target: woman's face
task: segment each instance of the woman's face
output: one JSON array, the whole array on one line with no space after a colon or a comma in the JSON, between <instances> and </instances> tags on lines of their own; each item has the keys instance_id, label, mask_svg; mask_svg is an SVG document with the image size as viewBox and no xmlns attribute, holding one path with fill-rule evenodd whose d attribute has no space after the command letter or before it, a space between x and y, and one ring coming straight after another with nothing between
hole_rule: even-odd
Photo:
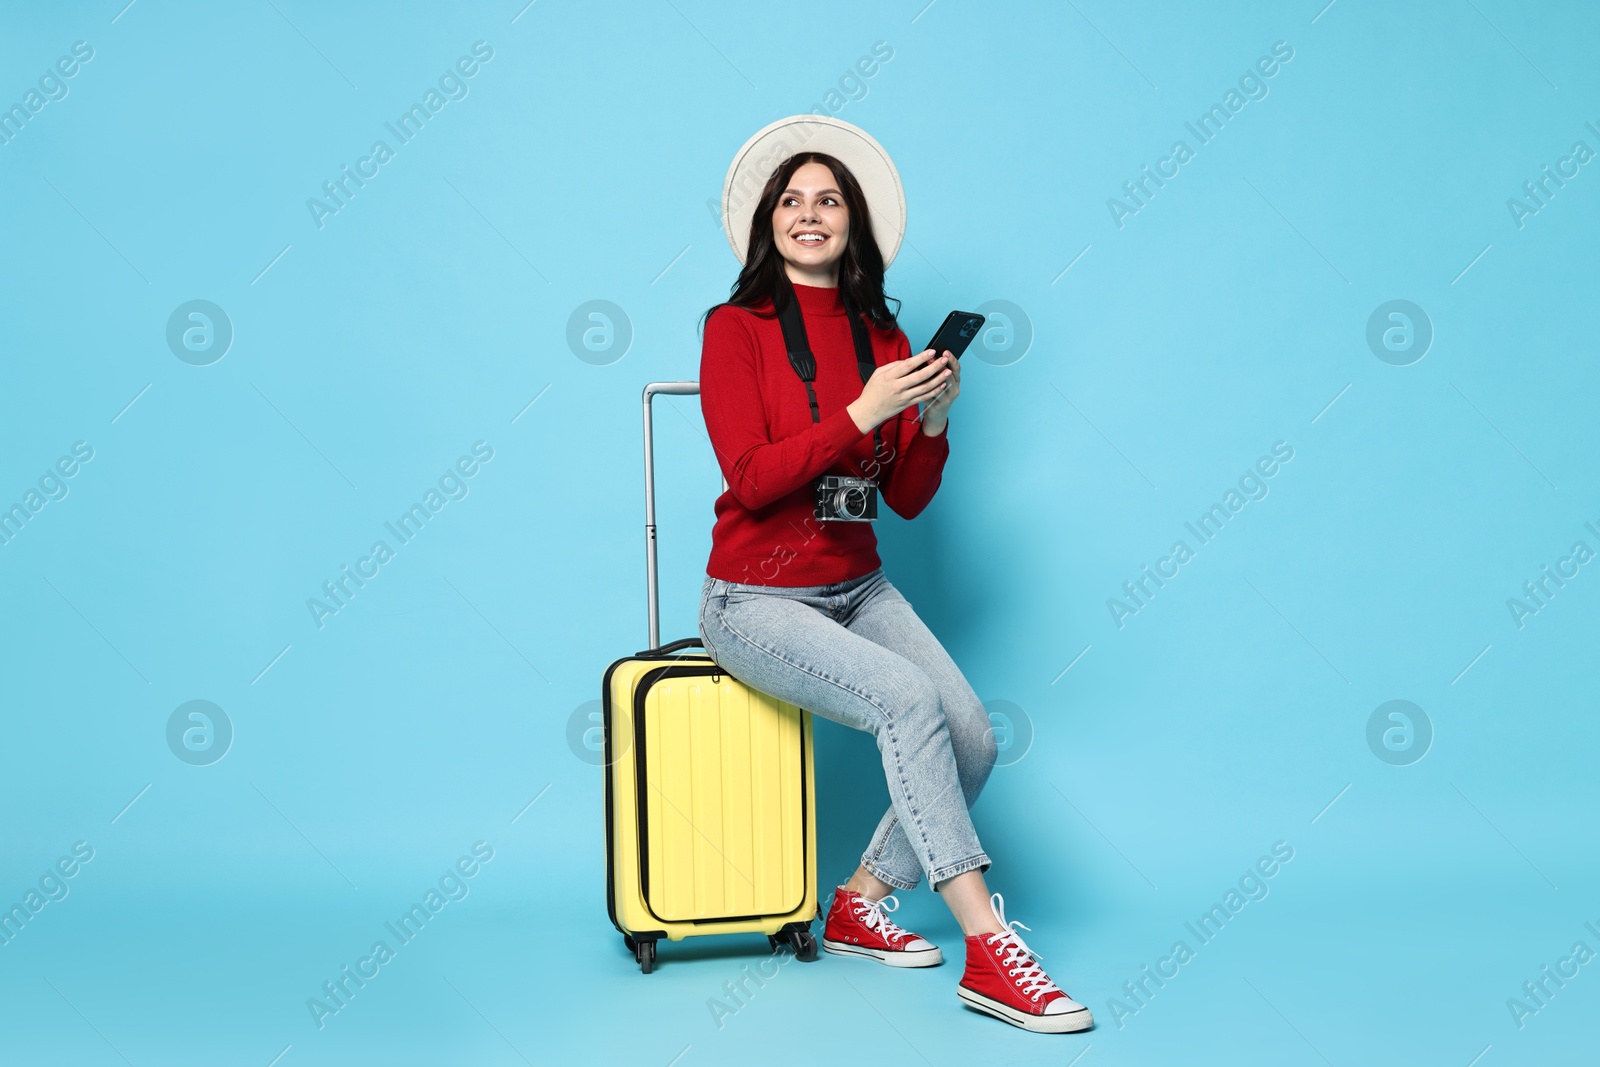
<instances>
[{"instance_id":1,"label":"woman's face","mask_svg":"<svg viewBox=\"0 0 1600 1067\"><path fill-rule=\"evenodd\" d=\"M796 170L773 212L773 237L778 250L788 266L791 279L802 284L837 286L839 264L849 237L849 213L831 170L820 163L810 161Z\"/></svg>"}]
</instances>

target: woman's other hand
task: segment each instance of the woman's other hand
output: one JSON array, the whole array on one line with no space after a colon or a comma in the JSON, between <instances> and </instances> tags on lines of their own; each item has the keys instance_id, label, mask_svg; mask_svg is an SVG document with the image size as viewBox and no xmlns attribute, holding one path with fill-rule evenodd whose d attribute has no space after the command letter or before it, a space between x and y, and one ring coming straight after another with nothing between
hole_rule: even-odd
<instances>
[{"instance_id":1,"label":"woman's other hand","mask_svg":"<svg viewBox=\"0 0 1600 1067\"><path fill-rule=\"evenodd\" d=\"M862 394L848 408L858 427L864 434L910 406L940 399L939 423L934 427L934 432L941 430L959 378L959 364L948 352L936 357L931 348L909 357L878 366L863 388ZM924 414L925 423L933 411L932 405Z\"/></svg>"},{"instance_id":2,"label":"woman's other hand","mask_svg":"<svg viewBox=\"0 0 1600 1067\"><path fill-rule=\"evenodd\" d=\"M949 373L942 388L927 405L923 412L922 423L924 433L935 436L943 432L947 424L948 413L953 402L959 394L961 367L960 361L947 350L945 354Z\"/></svg>"}]
</instances>

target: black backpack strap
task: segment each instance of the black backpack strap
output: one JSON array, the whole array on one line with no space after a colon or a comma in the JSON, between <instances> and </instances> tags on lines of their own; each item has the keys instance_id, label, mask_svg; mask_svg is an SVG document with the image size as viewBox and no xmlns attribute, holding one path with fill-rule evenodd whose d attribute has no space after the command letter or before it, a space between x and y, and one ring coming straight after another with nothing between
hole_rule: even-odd
<instances>
[{"instance_id":1,"label":"black backpack strap","mask_svg":"<svg viewBox=\"0 0 1600 1067\"><path fill-rule=\"evenodd\" d=\"M778 314L790 363L806 386L813 422L820 422L819 410L813 384L816 374L816 360L810 349L797 296L785 272L780 271L778 277ZM853 309L849 300L844 299L860 376L864 386L876 369L870 339L865 322ZM881 426L874 428L874 457L882 454Z\"/></svg>"},{"instance_id":2,"label":"black backpack strap","mask_svg":"<svg viewBox=\"0 0 1600 1067\"><path fill-rule=\"evenodd\" d=\"M780 271L776 301L778 305L778 313L790 364L805 384L814 424L820 421L818 405L813 385L816 372L816 362L807 339L797 297L789 280L784 272Z\"/></svg>"},{"instance_id":3,"label":"black backpack strap","mask_svg":"<svg viewBox=\"0 0 1600 1067\"><path fill-rule=\"evenodd\" d=\"M876 369L876 365L867 328L862 316L856 312L847 296L841 290L841 294L851 329L860 377L864 387ZM874 458L882 455L881 425L874 427Z\"/></svg>"},{"instance_id":4,"label":"black backpack strap","mask_svg":"<svg viewBox=\"0 0 1600 1067\"><path fill-rule=\"evenodd\" d=\"M852 333L859 371L864 386L876 369L868 332L864 321L850 306L850 302L846 299L845 304Z\"/></svg>"}]
</instances>

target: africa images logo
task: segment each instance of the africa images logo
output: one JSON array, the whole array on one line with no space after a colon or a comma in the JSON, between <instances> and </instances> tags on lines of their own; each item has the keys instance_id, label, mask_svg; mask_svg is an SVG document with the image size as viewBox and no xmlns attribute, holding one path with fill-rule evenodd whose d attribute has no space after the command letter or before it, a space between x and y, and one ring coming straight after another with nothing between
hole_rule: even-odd
<instances>
[{"instance_id":1,"label":"africa images logo","mask_svg":"<svg viewBox=\"0 0 1600 1067\"><path fill-rule=\"evenodd\" d=\"M306 206L317 229L324 229L326 218L339 214L368 182L381 174L381 168L396 157L398 147L406 145L419 135L433 116L441 112L448 102L465 100L470 92L468 83L495 55L494 49L482 40L473 43L470 56L463 55L437 79L437 88L429 86L420 102L414 102L393 121L383 124L396 141L393 147L384 139L375 140L366 155L357 159L354 170L347 164L342 164L338 178L323 183L323 198L311 197L307 199Z\"/></svg>"}]
</instances>

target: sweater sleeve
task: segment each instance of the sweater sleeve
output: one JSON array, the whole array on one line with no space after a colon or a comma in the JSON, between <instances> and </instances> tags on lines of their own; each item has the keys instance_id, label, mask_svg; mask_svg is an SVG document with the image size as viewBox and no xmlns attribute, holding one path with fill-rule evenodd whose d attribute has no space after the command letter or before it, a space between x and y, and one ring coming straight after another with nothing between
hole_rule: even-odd
<instances>
[{"instance_id":1,"label":"sweater sleeve","mask_svg":"<svg viewBox=\"0 0 1600 1067\"><path fill-rule=\"evenodd\" d=\"M736 500L747 509L755 510L778 501L826 472L848 448L864 436L845 407L801 432L777 442L771 441L757 370L757 341L732 307L714 311L705 325L700 372L700 392L702 413L717 460Z\"/></svg>"},{"instance_id":2,"label":"sweater sleeve","mask_svg":"<svg viewBox=\"0 0 1600 1067\"><path fill-rule=\"evenodd\" d=\"M924 434L917 406L913 405L885 424L885 429L892 425L895 430L893 459L889 465L881 491L884 502L899 515L908 520L913 519L925 509L941 483L943 469L949 453L948 425L937 435ZM909 358L909 343L902 333L901 342L904 350L898 358Z\"/></svg>"}]
</instances>

